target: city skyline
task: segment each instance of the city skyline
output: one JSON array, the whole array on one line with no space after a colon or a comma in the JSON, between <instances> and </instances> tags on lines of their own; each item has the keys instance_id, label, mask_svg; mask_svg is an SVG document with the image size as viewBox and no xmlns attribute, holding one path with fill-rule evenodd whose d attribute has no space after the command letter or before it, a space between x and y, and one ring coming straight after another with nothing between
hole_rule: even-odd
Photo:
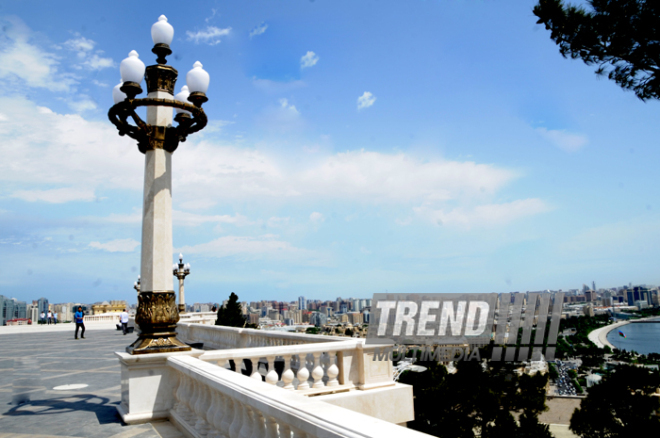
<instances>
[{"instance_id":1,"label":"city skyline","mask_svg":"<svg viewBox=\"0 0 660 438\"><path fill-rule=\"evenodd\" d=\"M332 3L302 1L277 4L262 1L248 11L243 4L208 2L182 12L180 2L160 2L157 7L125 2L76 6L56 1L48 12L33 1L5 4L0 15L4 30L0 52L0 152L0 250L4 254L0 294L26 301L43 295L53 302L135 301L132 285L139 274L143 160L133 140L118 137L106 116L119 75L119 64L134 48L147 65L155 63L149 29L162 13L176 29L169 63L179 71L178 93L192 64L199 59L211 76L208 128L179 147L173 158L174 255L182 252L192 267L186 282L186 302L222 301L233 291L247 302L273 296L292 301L302 296L325 298L382 292L499 292L570 289L595 280L597 285L656 284L660 219L654 165L658 158L657 102L643 103L608 80L600 80L581 62L564 59L531 12L534 0L503 5L484 2Z\"/></svg>"}]
</instances>

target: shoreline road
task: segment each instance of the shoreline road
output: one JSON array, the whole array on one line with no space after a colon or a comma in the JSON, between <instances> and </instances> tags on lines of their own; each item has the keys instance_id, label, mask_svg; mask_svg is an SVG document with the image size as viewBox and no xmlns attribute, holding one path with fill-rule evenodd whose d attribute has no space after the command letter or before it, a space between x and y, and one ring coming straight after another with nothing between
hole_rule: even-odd
<instances>
[{"instance_id":1,"label":"shoreline road","mask_svg":"<svg viewBox=\"0 0 660 438\"><path fill-rule=\"evenodd\" d=\"M607 340L607 334L614 329L630 323L630 321L623 321L617 323L608 325L591 331L588 335L588 339L601 349L607 346L614 350L617 348Z\"/></svg>"}]
</instances>

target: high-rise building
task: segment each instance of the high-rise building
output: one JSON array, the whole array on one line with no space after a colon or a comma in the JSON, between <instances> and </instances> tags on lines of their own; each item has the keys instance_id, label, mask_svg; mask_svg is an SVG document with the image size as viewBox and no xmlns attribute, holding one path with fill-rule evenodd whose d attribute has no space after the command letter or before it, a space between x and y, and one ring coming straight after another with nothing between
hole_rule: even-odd
<instances>
[{"instance_id":1,"label":"high-rise building","mask_svg":"<svg viewBox=\"0 0 660 438\"><path fill-rule=\"evenodd\" d=\"M39 314L43 313L47 315L49 308L49 304L48 299L41 297L43 298L39 298L38 303Z\"/></svg>"},{"instance_id":2,"label":"high-rise building","mask_svg":"<svg viewBox=\"0 0 660 438\"><path fill-rule=\"evenodd\" d=\"M307 310L307 301L306 297L302 296L298 297L298 308L301 310Z\"/></svg>"},{"instance_id":3,"label":"high-rise building","mask_svg":"<svg viewBox=\"0 0 660 438\"><path fill-rule=\"evenodd\" d=\"M310 316L310 324L311 324L317 327L320 327L327 324L327 317L325 314L318 312L313 312Z\"/></svg>"}]
</instances>

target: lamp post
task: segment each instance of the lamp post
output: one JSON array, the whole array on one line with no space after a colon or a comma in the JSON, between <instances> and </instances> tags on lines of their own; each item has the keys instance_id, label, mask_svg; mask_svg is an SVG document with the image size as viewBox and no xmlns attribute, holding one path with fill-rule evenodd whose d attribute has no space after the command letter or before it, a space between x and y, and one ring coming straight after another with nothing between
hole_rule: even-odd
<instances>
[{"instance_id":1,"label":"lamp post","mask_svg":"<svg viewBox=\"0 0 660 438\"><path fill-rule=\"evenodd\" d=\"M190 264L183 264L183 255L179 253L179 263L173 265L173 275L178 278L179 282L179 305L178 307L179 313L185 313L184 283L185 277L190 274Z\"/></svg>"},{"instance_id":2,"label":"lamp post","mask_svg":"<svg viewBox=\"0 0 660 438\"><path fill-rule=\"evenodd\" d=\"M117 128L120 136L127 135L137 141L139 150L145 155L145 166L141 252L141 282L135 323L140 327L140 336L126 351L131 354L140 354L190 350L189 346L176 339L175 329L179 316L170 268L172 250L172 200L171 196L172 166L172 154L188 135L198 131L206 126L207 118L201 106L208 100L205 95L209 82L209 76L198 61L186 75L187 89L174 96L174 87L179 72L167 64L166 56L172 53L169 45L173 38L174 30L162 14L151 29L154 46L152 50L157 56L157 64L145 68L136 51L131 51L128 57L121 62L120 69L122 82L113 89L114 106L109 110L108 117ZM147 98L135 98L143 92L140 85L146 73ZM147 106L146 123L137 115L136 108ZM177 113L174 119L178 126L172 126L173 107Z\"/></svg>"}]
</instances>

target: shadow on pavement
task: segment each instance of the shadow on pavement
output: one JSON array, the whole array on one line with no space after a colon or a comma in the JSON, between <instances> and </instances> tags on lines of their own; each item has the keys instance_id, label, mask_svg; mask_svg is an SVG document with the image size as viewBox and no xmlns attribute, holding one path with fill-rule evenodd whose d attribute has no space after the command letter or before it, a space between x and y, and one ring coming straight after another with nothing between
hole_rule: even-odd
<instances>
[{"instance_id":1,"label":"shadow on pavement","mask_svg":"<svg viewBox=\"0 0 660 438\"><path fill-rule=\"evenodd\" d=\"M10 409L1 415L10 416L32 416L62 414L70 412L78 412L83 411L92 412L96 414L99 424L121 423L121 419L116 409L116 402L111 403L108 398L96 396L92 394L82 394L48 399L34 400L28 400Z\"/></svg>"}]
</instances>

